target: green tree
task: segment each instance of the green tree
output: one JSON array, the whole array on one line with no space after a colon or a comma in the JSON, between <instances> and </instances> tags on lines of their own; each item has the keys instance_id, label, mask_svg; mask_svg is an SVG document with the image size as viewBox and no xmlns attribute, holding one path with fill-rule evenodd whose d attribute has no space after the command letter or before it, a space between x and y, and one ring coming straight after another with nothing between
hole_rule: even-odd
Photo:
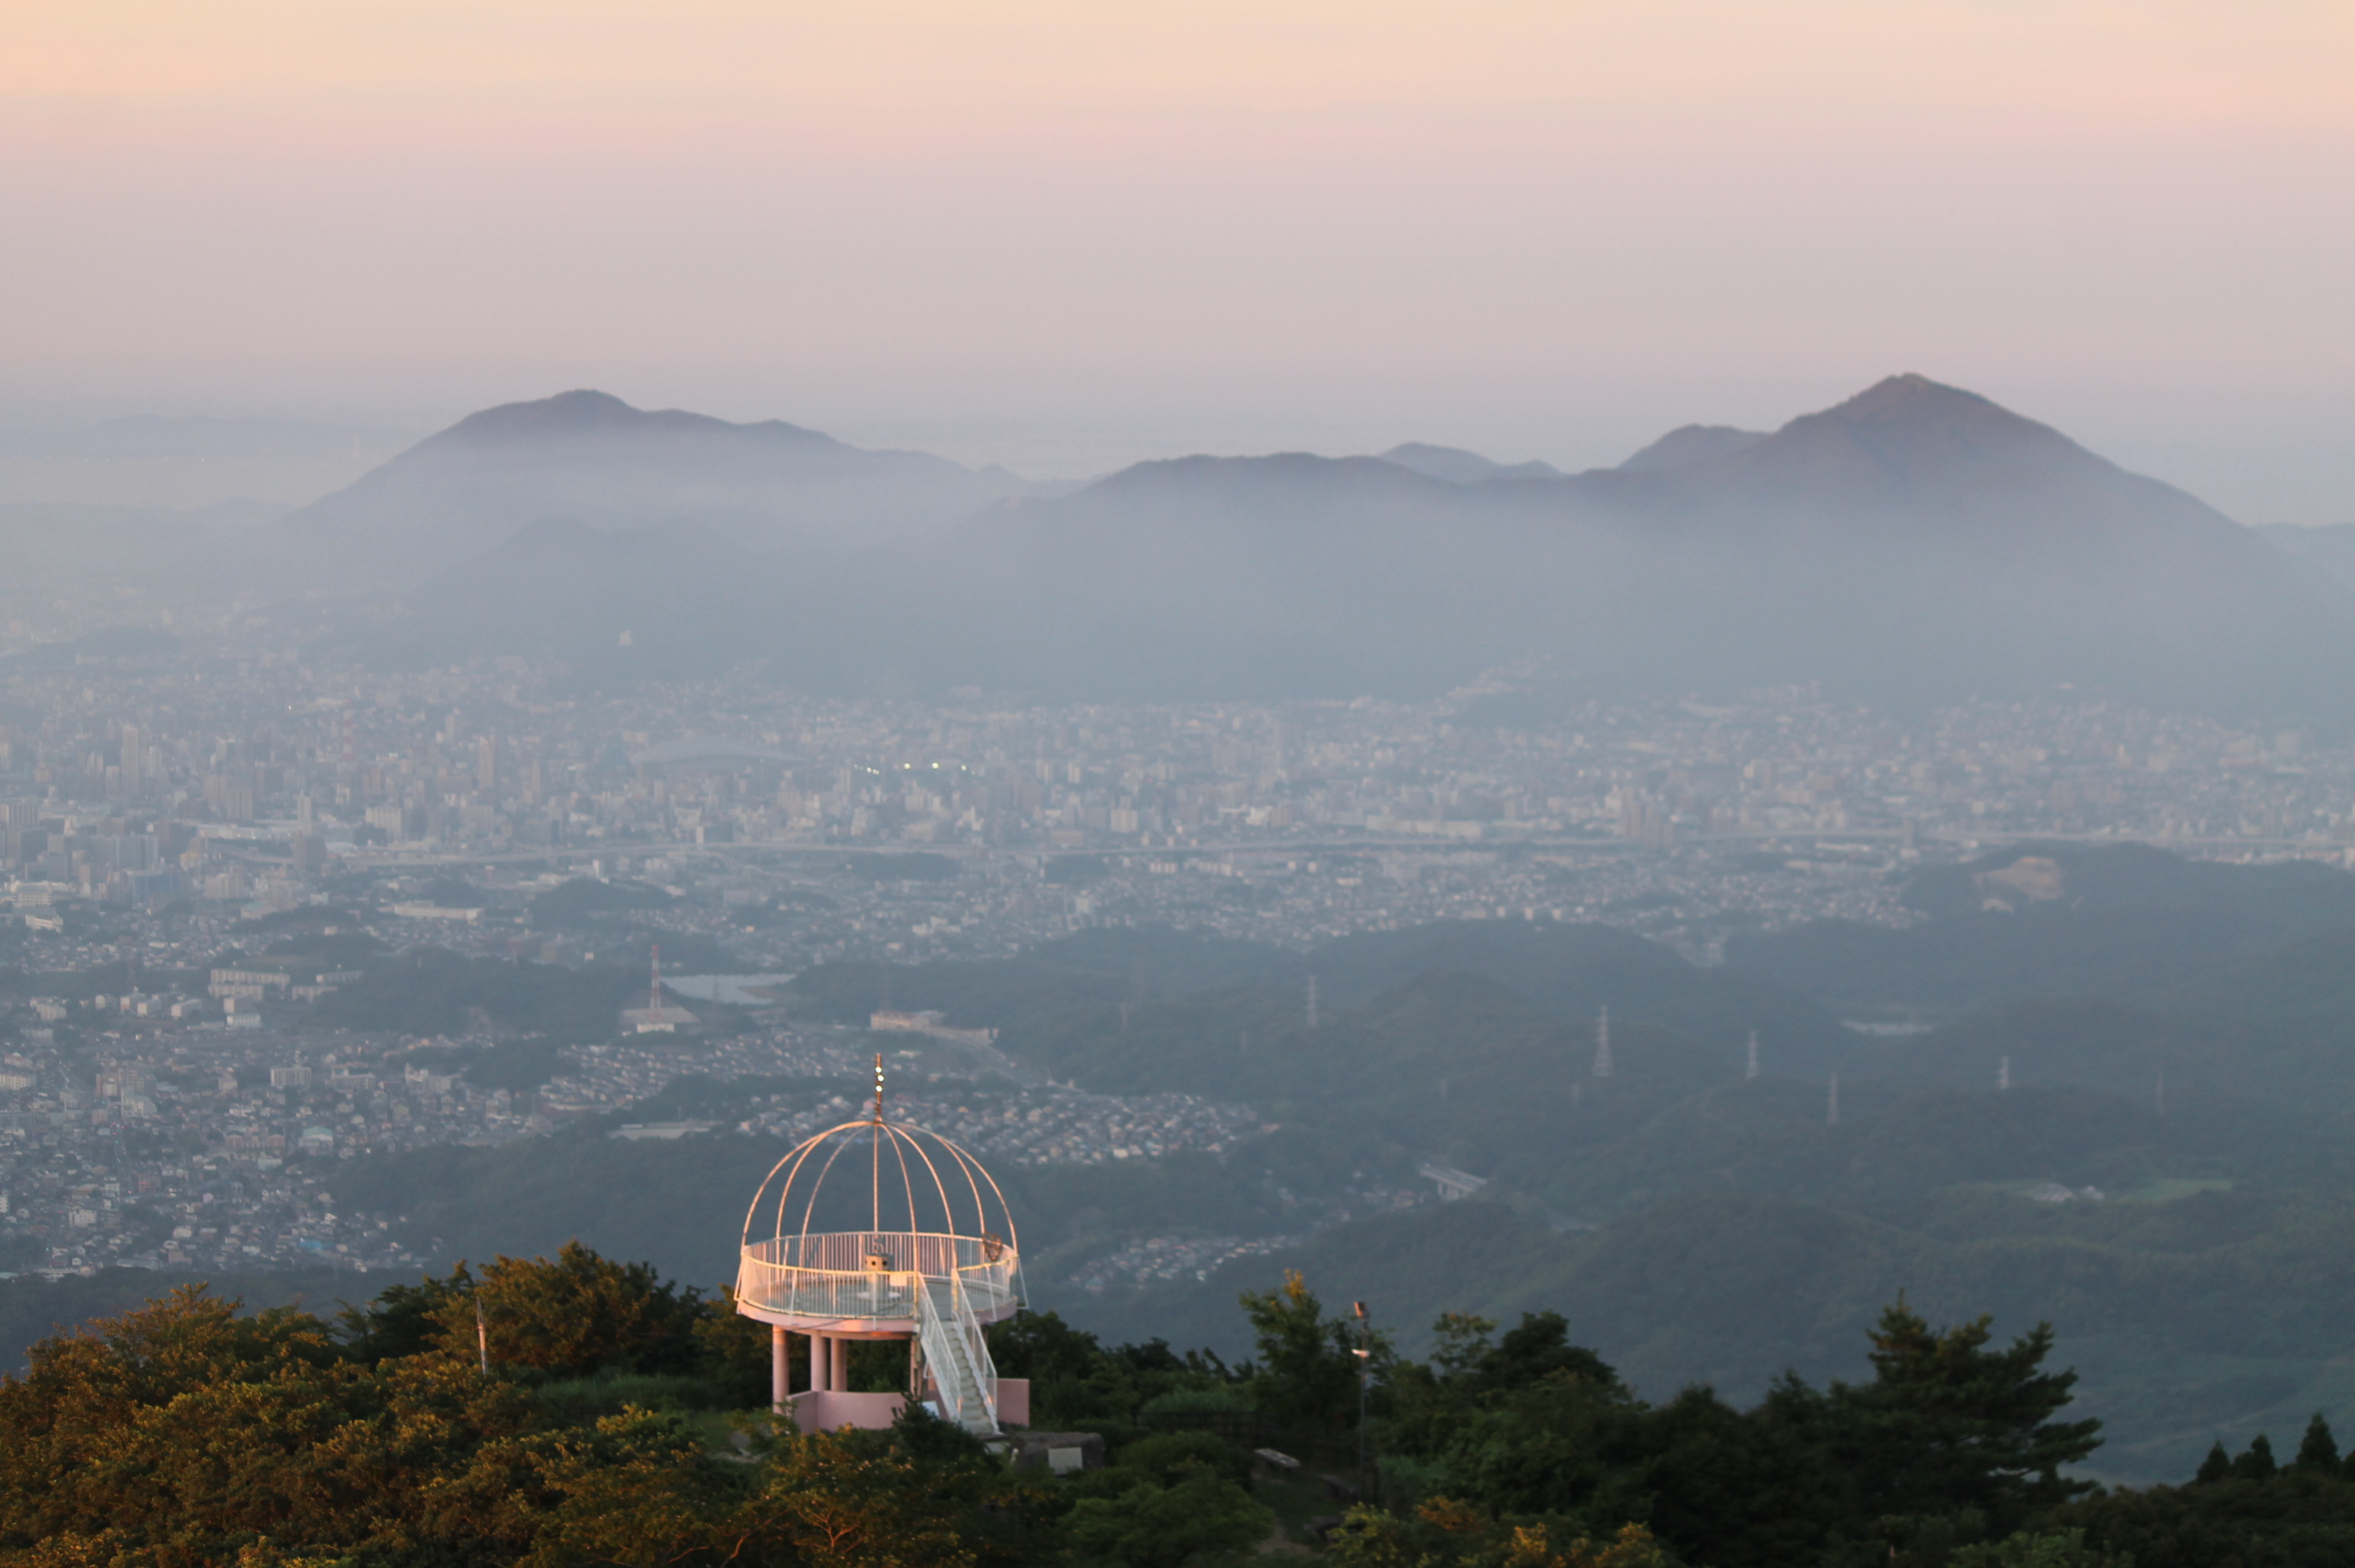
<instances>
[{"instance_id":1,"label":"green tree","mask_svg":"<svg viewBox=\"0 0 2355 1568\"><path fill-rule=\"evenodd\" d=\"M1357 1418L1360 1373L1379 1380L1394 1359L1386 1336L1362 1337L1354 1321L1325 1318L1322 1307L1297 1270L1287 1270L1283 1285L1271 1292L1244 1292L1240 1300L1254 1332L1259 1357L1251 1392L1261 1411L1280 1423L1331 1428L1347 1426Z\"/></svg>"},{"instance_id":2,"label":"green tree","mask_svg":"<svg viewBox=\"0 0 2355 1568\"><path fill-rule=\"evenodd\" d=\"M476 1310L480 1309L492 1365L528 1367L555 1376L577 1376L606 1369L649 1372L684 1372L695 1370L697 1322L703 1315L698 1292L682 1293L645 1264L618 1264L574 1242L566 1243L554 1260L500 1257L483 1271L471 1292L448 1291L433 1312L440 1350L469 1360L478 1349Z\"/></svg>"},{"instance_id":3,"label":"green tree","mask_svg":"<svg viewBox=\"0 0 2355 1568\"><path fill-rule=\"evenodd\" d=\"M2083 1529L2044 1532L2018 1532L1999 1541L1962 1546L1948 1558L1949 1568L2133 1568L2133 1558L2094 1550L2086 1546Z\"/></svg>"},{"instance_id":4,"label":"green tree","mask_svg":"<svg viewBox=\"0 0 2355 1568\"><path fill-rule=\"evenodd\" d=\"M2014 1528L2032 1509L2050 1506L2092 1489L2092 1483L2064 1479L2061 1468L2086 1458L2098 1445L2099 1421L2058 1422L2053 1419L2070 1402L2075 1373L2045 1370L2053 1335L2046 1323L2001 1349L1989 1349L1989 1317L1936 1330L1901 1299L1884 1311L1871 1336L1875 1381L1860 1387L1835 1384L1828 1407L1839 1466L1857 1479L1864 1516L1942 1513L1966 1508L1979 1509L2002 1527Z\"/></svg>"},{"instance_id":5,"label":"green tree","mask_svg":"<svg viewBox=\"0 0 2355 1568\"><path fill-rule=\"evenodd\" d=\"M1627 1523L1599 1537L1558 1520L1494 1520L1466 1505L1444 1497L1431 1499L1412 1516L1403 1517L1364 1507L1350 1510L1326 1557L1337 1568L1676 1568L1677 1559L1640 1523Z\"/></svg>"},{"instance_id":6,"label":"green tree","mask_svg":"<svg viewBox=\"0 0 2355 1568\"><path fill-rule=\"evenodd\" d=\"M2318 1411L2309 1420L2293 1466L2301 1472L2338 1477L2341 1469L2341 1459L2335 1437L2323 1415Z\"/></svg>"},{"instance_id":7,"label":"green tree","mask_svg":"<svg viewBox=\"0 0 2355 1568\"><path fill-rule=\"evenodd\" d=\"M1198 1461L1175 1466L1166 1484L1142 1474L1114 1496L1082 1499L1072 1506L1064 1528L1072 1548L1083 1557L1128 1568L1176 1568L1201 1555L1238 1552L1264 1538L1273 1527L1274 1516L1235 1482Z\"/></svg>"}]
</instances>

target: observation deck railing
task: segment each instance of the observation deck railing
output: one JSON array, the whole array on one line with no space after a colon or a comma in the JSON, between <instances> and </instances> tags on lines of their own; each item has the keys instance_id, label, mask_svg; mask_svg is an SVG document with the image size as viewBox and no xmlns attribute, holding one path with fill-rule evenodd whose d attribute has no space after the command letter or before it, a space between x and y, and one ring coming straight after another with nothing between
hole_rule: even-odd
<instances>
[{"instance_id":1,"label":"observation deck railing","mask_svg":"<svg viewBox=\"0 0 2355 1568\"><path fill-rule=\"evenodd\" d=\"M986 1322L1004 1316L1020 1305L1018 1256L1010 1245L981 1238L932 1232L868 1231L796 1234L746 1244L742 1249L737 1285L738 1305L763 1313L826 1320L858 1319L891 1320L913 1326L921 1311L921 1296L926 1282L952 1282L975 1316Z\"/></svg>"}]
</instances>

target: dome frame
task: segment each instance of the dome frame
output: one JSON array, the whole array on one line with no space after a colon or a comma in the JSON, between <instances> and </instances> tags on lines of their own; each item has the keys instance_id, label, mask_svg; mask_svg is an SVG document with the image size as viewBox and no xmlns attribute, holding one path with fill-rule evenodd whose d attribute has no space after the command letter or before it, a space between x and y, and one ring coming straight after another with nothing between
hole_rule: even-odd
<instances>
[{"instance_id":1,"label":"dome frame","mask_svg":"<svg viewBox=\"0 0 2355 1568\"><path fill-rule=\"evenodd\" d=\"M790 1331L844 1339L901 1339L916 1333L926 1293L948 1292L960 1314L986 1325L1015 1315L1025 1300L1018 1233L1003 1190L980 1161L952 1138L885 1115L879 1060L875 1100L868 1115L827 1127L795 1145L772 1168L749 1204L740 1247L736 1307L743 1315ZM861 1229L820 1229L819 1206L846 1156L865 1151L869 1176L868 1224ZM763 1238L754 1236L764 1209L774 1216Z\"/></svg>"}]
</instances>

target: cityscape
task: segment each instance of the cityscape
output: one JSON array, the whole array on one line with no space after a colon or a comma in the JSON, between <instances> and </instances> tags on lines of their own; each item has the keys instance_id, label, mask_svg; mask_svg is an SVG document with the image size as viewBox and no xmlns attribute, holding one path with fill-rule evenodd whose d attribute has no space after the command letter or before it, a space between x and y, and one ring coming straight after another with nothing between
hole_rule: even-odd
<instances>
[{"instance_id":1,"label":"cityscape","mask_svg":"<svg viewBox=\"0 0 2355 1568\"><path fill-rule=\"evenodd\" d=\"M7 870L10 1052L0 1076L0 1232L11 1272L244 1265L387 1268L432 1262L438 1240L335 1204L337 1162L361 1155L542 1136L585 1116L624 1117L681 1077L824 1084L824 1093L770 1092L735 1116L624 1122L613 1136L800 1136L855 1109L837 1084L858 1075L868 1038L793 1016L783 987L811 964L996 957L1092 926L1163 924L1299 947L1348 933L1450 920L1599 922L1642 933L1707 965L1737 933L1824 919L1904 925L1910 871L2016 842L2144 840L2209 859L2347 861L2355 841L2355 757L2295 728L2264 731L2074 699L1951 707L1910 722L1784 689L1741 703L1565 701L1528 671L1506 671L1434 702L1033 708L799 698L755 677L597 697L568 692L561 671L508 661L402 677L310 671L294 660L145 654L12 671L0 743ZM1222 1150L1273 1128L1252 1107L1165 1094L1123 1100L1040 1080L980 1040L924 1040L902 1108L995 1160L1083 1164ZM570 1042L532 1086L485 1085L464 1064L528 1029L405 1034L337 1008L383 963L417 951L572 969L624 957L624 928L651 949L645 987L613 1010L611 1039ZM1254 1240L1139 1236L1073 1276L1082 1282L1203 1269ZM1993 897L2043 897L2033 878L2013 878Z\"/></svg>"}]
</instances>

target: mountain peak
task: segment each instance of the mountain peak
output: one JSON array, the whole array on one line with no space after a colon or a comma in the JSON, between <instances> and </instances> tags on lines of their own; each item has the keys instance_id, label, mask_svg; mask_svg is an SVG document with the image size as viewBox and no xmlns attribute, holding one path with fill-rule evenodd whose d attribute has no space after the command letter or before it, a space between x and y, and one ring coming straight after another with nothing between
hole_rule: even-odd
<instances>
[{"instance_id":1,"label":"mountain peak","mask_svg":"<svg viewBox=\"0 0 2355 1568\"><path fill-rule=\"evenodd\" d=\"M500 405L471 414L442 433L450 438L498 440L580 433L634 427L655 418L611 394L591 389L568 390L546 399Z\"/></svg>"},{"instance_id":2,"label":"mountain peak","mask_svg":"<svg viewBox=\"0 0 2355 1568\"><path fill-rule=\"evenodd\" d=\"M2000 470L2012 472L2110 471L2112 466L2050 427L2017 414L1980 395L1910 373L1889 377L1830 409L1796 418L1740 457L1744 471L1761 478L1778 475L1785 480L1891 484L1909 489L1944 476Z\"/></svg>"}]
</instances>

